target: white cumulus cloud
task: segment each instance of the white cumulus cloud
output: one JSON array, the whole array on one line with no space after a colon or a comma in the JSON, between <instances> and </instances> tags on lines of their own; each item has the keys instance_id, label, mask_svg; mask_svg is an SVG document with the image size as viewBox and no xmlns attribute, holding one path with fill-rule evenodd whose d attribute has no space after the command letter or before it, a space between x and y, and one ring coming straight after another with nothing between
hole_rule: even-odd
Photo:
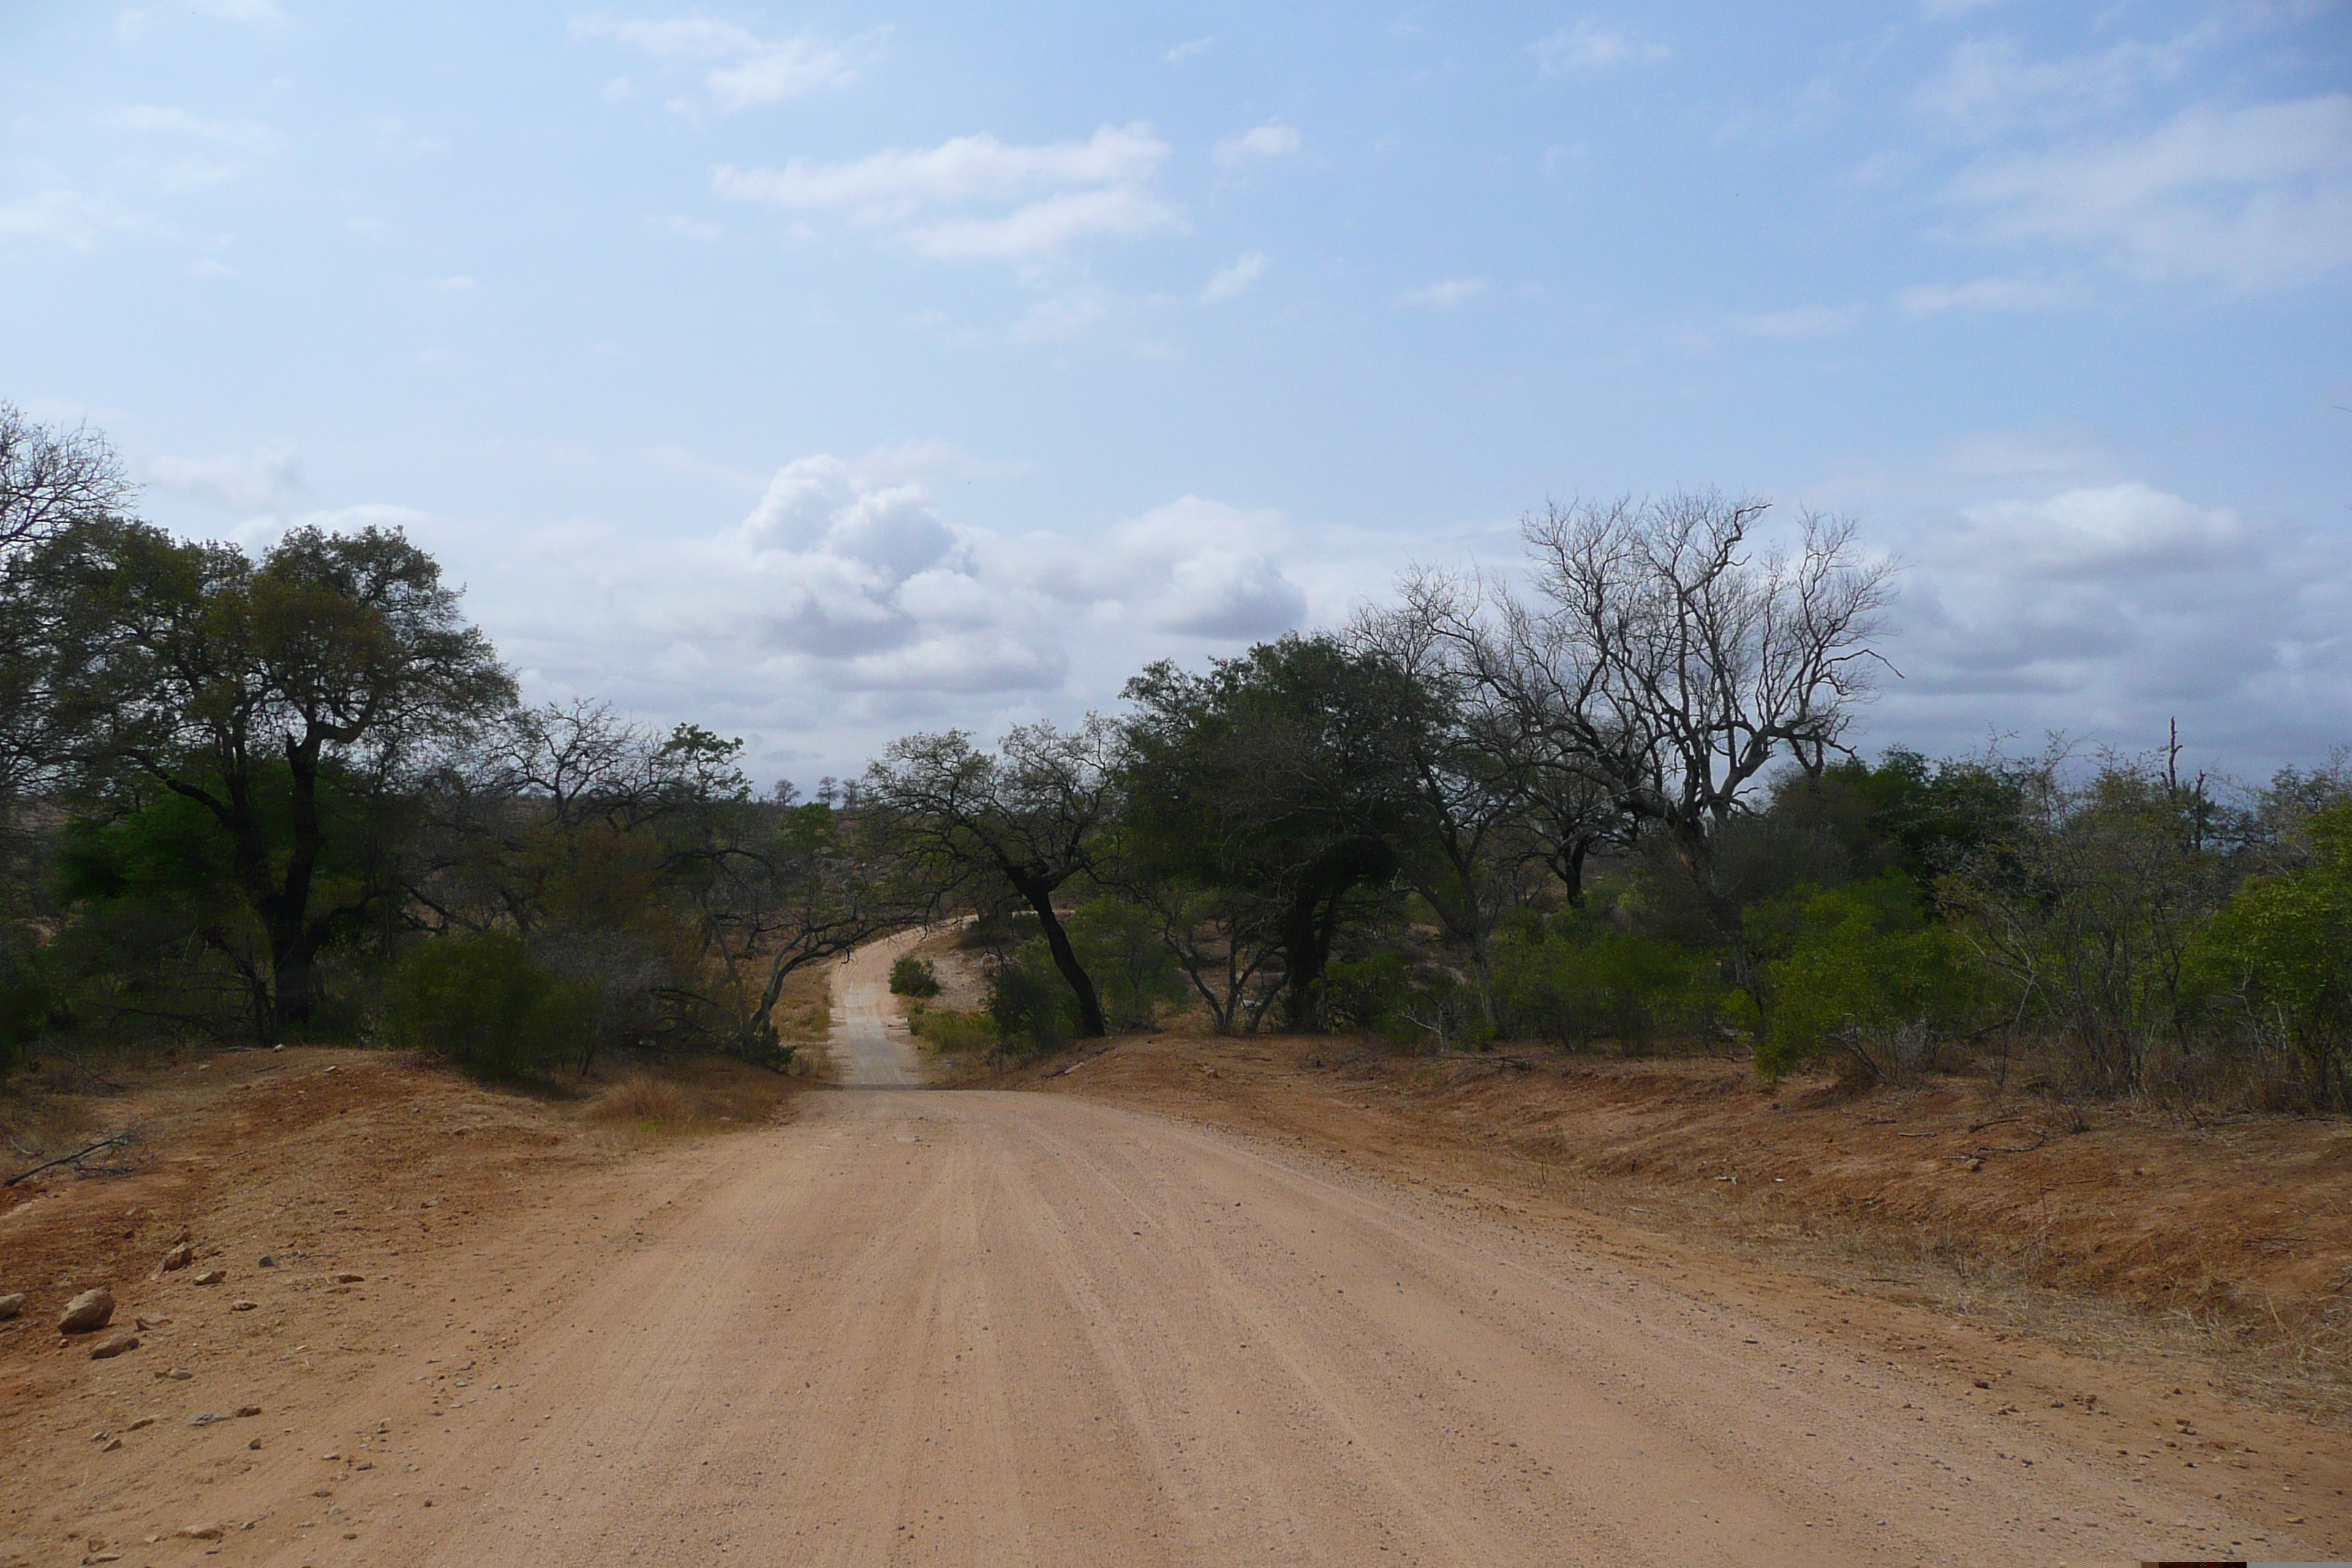
<instances>
[{"instance_id":1,"label":"white cumulus cloud","mask_svg":"<svg viewBox=\"0 0 2352 1568\"><path fill-rule=\"evenodd\" d=\"M473 593L467 603L535 697L594 694L649 717L688 717L748 736L761 764L814 754L830 772L852 771L896 733L955 723L983 729L1008 717L1065 716L1113 700L1123 679L1155 657L1195 660L1307 624L1310 596L1297 570L1319 559L1279 514L1188 495L1099 530L998 531L947 516L930 481L940 469L982 473L929 443L849 458L817 454L782 465L739 521L686 539L629 540L583 521L521 536L426 521L411 529Z\"/></svg>"},{"instance_id":2,"label":"white cumulus cloud","mask_svg":"<svg viewBox=\"0 0 2352 1568\"><path fill-rule=\"evenodd\" d=\"M2352 641L2342 630L2352 612L2352 577L2338 543L2320 531L2206 506L2137 479L1998 495L1930 517L1913 531L1891 656L1906 679L1891 684L1878 724L1948 751L1981 745L1989 711L2031 743L2040 731L2058 729L2126 746L2156 744L2174 717L2193 743L2260 759L2323 752L2352 727Z\"/></svg>"}]
</instances>

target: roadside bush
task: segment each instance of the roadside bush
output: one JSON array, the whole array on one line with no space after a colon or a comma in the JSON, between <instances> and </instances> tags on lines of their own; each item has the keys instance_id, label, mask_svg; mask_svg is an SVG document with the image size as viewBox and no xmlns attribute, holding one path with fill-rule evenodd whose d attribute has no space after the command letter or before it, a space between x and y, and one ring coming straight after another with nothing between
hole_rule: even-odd
<instances>
[{"instance_id":1,"label":"roadside bush","mask_svg":"<svg viewBox=\"0 0 2352 1568\"><path fill-rule=\"evenodd\" d=\"M16 1068L26 1050L44 1032L56 998L29 945L12 936L0 937L0 1080L5 1080Z\"/></svg>"},{"instance_id":2,"label":"roadside bush","mask_svg":"<svg viewBox=\"0 0 2352 1568\"><path fill-rule=\"evenodd\" d=\"M994 1047L997 1037L989 1014L935 1007L919 1002L908 1006L908 1018L910 1032L941 1052L955 1053Z\"/></svg>"},{"instance_id":3,"label":"roadside bush","mask_svg":"<svg viewBox=\"0 0 2352 1568\"><path fill-rule=\"evenodd\" d=\"M2311 1074L2313 1102L2321 1110L2352 1109L2352 1088L2347 1088L2340 1059L2352 1035L2352 800L2313 813L2306 826L2314 864L2283 875L2250 878L2200 933L2191 952L2192 975L2206 991L2222 993L2250 1017L2257 1032L2290 1047L2302 1057Z\"/></svg>"},{"instance_id":4,"label":"roadside bush","mask_svg":"<svg viewBox=\"0 0 2352 1568\"><path fill-rule=\"evenodd\" d=\"M1450 971L1433 965L1412 963L1401 952L1387 950L1356 960L1335 960L1328 965L1318 986L1318 1010L1325 1026L1338 1030L1374 1034L1398 1047L1442 1049L1451 1045L1490 1042L1494 1031L1485 1021L1475 993Z\"/></svg>"},{"instance_id":5,"label":"roadside bush","mask_svg":"<svg viewBox=\"0 0 2352 1568\"><path fill-rule=\"evenodd\" d=\"M986 1011L1003 1054L1027 1057L1061 1048L1076 1038L1076 1004L1042 940L1031 940L1015 948L998 967L990 983Z\"/></svg>"},{"instance_id":6,"label":"roadside bush","mask_svg":"<svg viewBox=\"0 0 2352 1568\"><path fill-rule=\"evenodd\" d=\"M383 1016L383 1032L392 1042L441 1056L473 1076L498 1080L547 1069L560 1062L595 1026L597 998L587 986L561 979L533 963L520 938L496 931L439 937L425 942L405 956L391 978Z\"/></svg>"},{"instance_id":7,"label":"roadside bush","mask_svg":"<svg viewBox=\"0 0 2352 1568\"><path fill-rule=\"evenodd\" d=\"M889 973L888 989L893 994L910 997L926 998L938 995L942 989L931 963L912 954L899 956L894 963Z\"/></svg>"},{"instance_id":8,"label":"roadside bush","mask_svg":"<svg viewBox=\"0 0 2352 1568\"><path fill-rule=\"evenodd\" d=\"M1496 984L1506 1013L1535 1035L1578 1046L1612 1038L1629 1050L1639 1050L1661 1034L1710 1029L1733 995L1720 980L1720 960L1711 952L1636 931L1616 930L1593 918L1570 912L1506 933L1496 948Z\"/></svg>"},{"instance_id":9,"label":"roadside bush","mask_svg":"<svg viewBox=\"0 0 2352 1568\"><path fill-rule=\"evenodd\" d=\"M1984 1005L1990 984L1973 952L1948 928L1927 921L1916 888L1907 879L1890 877L1825 891L1812 891L1749 910L1749 938L1760 952L1779 954L1765 963L1768 1007L1755 1058L1759 1074L1774 1079L1827 1052L1841 1055L1844 1077L1867 1080L1897 1079L1924 1067L1938 1044L1967 1029Z\"/></svg>"}]
</instances>

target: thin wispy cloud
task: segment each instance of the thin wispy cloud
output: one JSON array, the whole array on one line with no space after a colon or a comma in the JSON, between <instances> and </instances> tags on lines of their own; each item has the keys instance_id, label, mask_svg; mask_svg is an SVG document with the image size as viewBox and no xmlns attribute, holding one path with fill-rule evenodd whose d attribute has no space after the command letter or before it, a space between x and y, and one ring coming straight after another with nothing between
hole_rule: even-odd
<instances>
[{"instance_id":1,"label":"thin wispy cloud","mask_svg":"<svg viewBox=\"0 0 2352 1568\"><path fill-rule=\"evenodd\" d=\"M170 231L161 220L106 197L90 196L70 189L54 188L0 202L0 243L26 240L86 251L109 236L163 236Z\"/></svg>"},{"instance_id":2,"label":"thin wispy cloud","mask_svg":"<svg viewBox=\"0 0 2352 1568\"><path fill-rule=\"evenodd\" d=\"M1992 245L2053 247L2094 258L2122 272L2158 281L2198 280L2244 292L2305 282L2352 264L2352 95L2332 94L2239 110L2191 108L2146 135L2070 144L2049 152L1983 158L1955 175L1942 195L1950 206L1969 216L1968 237Z\"/></svg>"},{"instance_id":3,"label":"thin wispy cloud","mask_svg":"<svg viewBox=\"0 0 2352 1568\"><path fill-rule=\"evenodd\" d=\"M1213 162L1227 169L1236 169L1255 163L1296 156L1302 147L1300 134L1293 126L1272 120L1246 132L1219 140L1213 149Z\"/></svg>"},{"instance_id":4,"label":"thin wispy cloud","mask_svg":"<svg viewBox=\"0 0 2352 1568\"><path fill-rule=\"evenodd\" d=\"M184 0L181 7L187 14L232 24L262 25L281 23L286 19L283 11L272 0ZM153 34L163 14L154 7L132 7L118 12L114 27L118 37L135 42Z\"/></svg>"},{"instance_id":5,"label":"thin wispy cloud","mask_svg":"<svg viewBox=\"0 0 2352 1568\"><path fill-rule=\"evenodd\" d=\"M1093 236L1131 237L1175 225L1179 216L1150 186L1171 149L1144 123L1121 128L1101 127L1088 141L1027 145L1009 144L984 134L950 139L935 148L885 151L841 162L792 161L780 169L719 168L712 175L712 188L723 199L765 205L795 214L839 218L856 227L877 231L917 253L944 258L1028 259ZM1015 203L1011 211L944 211L950 208L1001 208Z\"/></svg>"},{"instance_id":6,"label":"thin wispy cloud","mask_svg":"<svg viewBox=\"0 0 2352 1568\"><path fill-rule=\"evenodd\" d=\"M1486 279L1478 278L1450 278L1436 281L1424 287L1407 290L1397 298L1396 304L1401 307L1448 310L1458 308L1481 293L1486 287Z\"/></svg>"},{"instance_id":7,"label":"thin wispy cloud","mask_svg":"<svg viewBox=\"0 0 2352 1568\"><path fill-rule=\"evenodd\" d=\"M1864 313L1857 305L1815 306L1795 308L1739 318L1736 324L1752 335L1766 337L1808 337L1840 331L1854 325Z\"/></svg>"},{"instance_id":8,"label":"thin wispy cloud","mask_svg":"<svg viewBox=\"0 0 2352 1568\"><path fill-rule=\"evenodd\" d=\"M1179 44L1165 51L1160 58L1169 65L1182 65L1205 54L1216 42L1214 36L1203 36Z\"/></svg>"},{"instance_id":9,"label":"thin wispy cloud","mask_svg":"<svg viewBox=\"0 0 2352 1568\"><path fill-rule=\"evenodd\" d=\"M1591 74L1623 65L1654 62L1668 58L1673 50L1664 43L1643 37L1590 16L1535 41L1528 47L1546 75Z\"/></svg>"},{"instance_id":10,"label":"thin wispy cloud","mask_svg":"<svg viewBox=\"0 0 2352 1568\"><path fill-rule=\"evenodd\" d=\"M2060 129L2116 113L2138 102L2151 86L2178 79L2214 36L2212 28L2200 28L2163 40L2126 39L2095 54L2055 59L2030 59L2013 40L2003 37L1965 39L1951 50L1942 69L1912 96L1913 108L1946 130L1968 139L1981 140L2018 127Z\"/></svg>"},{"instance_id":11,"label":"thin wispy cloud","mask_svg":"<svg viewBox=\"0 0 2352 1568\"><path fill-rule=\"evenodd\" d=\"M1259 250L1244 251L1231 266L1217 271L1203 289L1201 297L1204 302L1214 303L1229 300L1253 288L1265 274L1270 265L1268 258Z\"/></svg>"},{"instance_id":12,"label":"thin wispy cloud","mask_svg":"<svg viewBox=\"0 0 2352 1568\"><path fill-rule=\"evenodd\" d=\"M203 117L177 108L147 105L128 105L102 113L100 122L110 128L192 140L245 152L266 152L277 146L277 139L266 125L248 120L228 121Z\"/></svg>"},{"instance_id":13,"label":"thin wispy cloud","mask_svg":"<svg viewBox=\"0 0 2352 1568\"><path fill-rule=\"evenodd\" d=\"M1919 285L1899 289L1893 298L1897 310L1907 315L1925 316L1953 310L2044 310L2075 303L2084 297L2082 288L2053 279L1990 277L1956 284L1940 283Z\"/></svg>"},{"instance_id":14,"label":"thin wispy cloud","mask_svg":"<svg viewBox=\"0 0 2352 1568\"><path fill-rule=\"evenodd\" d=\"M573 16L569 26L573 39L609 41L669 66L689 66L699 71L705 100L680 100L673 106L689 111L704 102L720 113L730 113L783 101L818 89L849 86L858 76L845 48L806 35L766 38L740 25L698 14L656 18L633 18L600 12Z\"/></svg>"}]
</instances>

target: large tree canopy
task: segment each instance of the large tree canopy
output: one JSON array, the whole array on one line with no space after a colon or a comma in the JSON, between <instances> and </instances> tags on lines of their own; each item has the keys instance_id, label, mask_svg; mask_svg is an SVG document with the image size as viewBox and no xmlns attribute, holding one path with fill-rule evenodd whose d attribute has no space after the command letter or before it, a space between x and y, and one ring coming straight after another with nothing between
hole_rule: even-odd
<instances>
[{"instance_id":1,"label":"large tree canopy","mask_svg":"<svg viewBox=\"0 0 2352 1568\"><path fill-rule=\"evenodd\" d=\"M343 879L325 900L317 883L328 836L322 796L382 795L433 748L463 739L513 703L514 685L481 633L465 620L436 563L396 531L371 529L345 536L299 528L255 562L231 545L184 542L143 523L112 522L81 530L64 566L59 654L77 670L63 716L85 784L131 801L157 787L201 806L226 838L234 884L265 933L267 967L253 972L259 1026L271 1033L299 1027L313 1011L318 953L341 928L399 886L387 866Z\"/></svg>"}]
</instances>

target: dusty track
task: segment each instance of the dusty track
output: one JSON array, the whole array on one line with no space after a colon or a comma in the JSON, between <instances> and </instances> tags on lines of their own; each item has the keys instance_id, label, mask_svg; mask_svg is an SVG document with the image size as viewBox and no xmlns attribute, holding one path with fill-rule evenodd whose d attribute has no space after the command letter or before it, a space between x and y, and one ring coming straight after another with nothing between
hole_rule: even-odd
<instances>
[{"instance_id":1,"label":"dusty track","mask_svg":"<svg viewBox=\"0 0 2352 1568\"><path fill-rule=\"evenodd\" d=\"M846 1091L811 1097L797 1122L638 1160L483 1234L481 1247L388 1292L366 1286L337 1327L237 1370L268 1415L190 1430L176 1411L118 1452L67 1454L89 1516L137 1562L311 1563L2049 1563L2165 1554L2324 1556L2323 1547L2228 1510L2178 1452L2151 1464L2145 1428L2063 1442L2021 1430L1969 1384L1725 1296L1616 1234L1384 1180L1265 1141L1059 1095ZM90 1395L127 1409L185 1385L154 1383L142 1353L92 1367ZM331 1388L292 1379L331 1346L352 1357ZM220 1542L143 1539L198 1521L226 1526ZM2083 1366L2086 1385L2114 1391L2119 1370Z\"/></svg>"},{"instance_id":2,"label":"dusty track","mask_svg":"<svg viewBox=\"0 0 2352 1568\"><path fill-rule=\"evenodd\" d=\"M835 1082L845 1088L917 1088L925 1081L922 1059L899 1014L891 1005L887 985L890 967L897 958L914 948L927 933L918 931L867 943L845 955L833 972L835 1017L829 1045Z\"/></svg>"}]
</instances>

